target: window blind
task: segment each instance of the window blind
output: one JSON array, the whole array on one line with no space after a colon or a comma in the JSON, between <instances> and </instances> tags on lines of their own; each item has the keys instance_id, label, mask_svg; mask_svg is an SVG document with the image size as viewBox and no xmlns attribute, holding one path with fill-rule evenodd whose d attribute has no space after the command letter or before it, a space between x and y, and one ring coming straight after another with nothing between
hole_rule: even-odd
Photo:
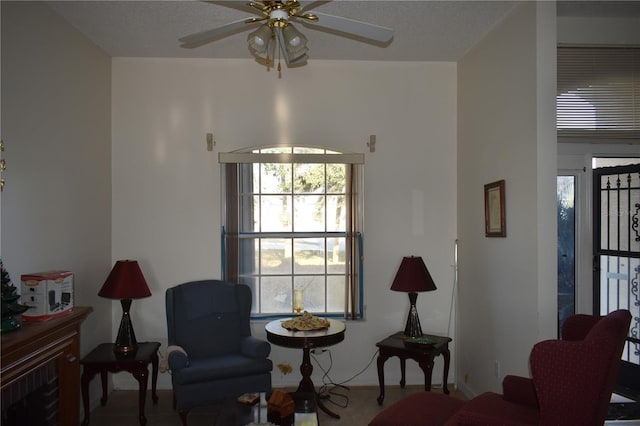
<instances>
[{"instance_id":1,"label":"window blind","mask_svg":"<svg viewBox=\"0 0 640 426\"><path fill-rule=\"evenodd\" d=\"M623 139L640 143L640 49L632 47L557 47L557 129L559 138Z\"/></svg>"}]
</instances>

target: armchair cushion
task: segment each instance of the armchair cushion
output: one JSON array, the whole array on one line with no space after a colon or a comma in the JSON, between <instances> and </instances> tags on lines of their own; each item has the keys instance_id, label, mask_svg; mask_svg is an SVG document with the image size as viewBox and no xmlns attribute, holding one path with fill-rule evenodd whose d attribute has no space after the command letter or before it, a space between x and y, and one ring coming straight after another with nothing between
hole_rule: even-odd
<instances>
[{"instance_id":1,"label":"armchair cushion","mask_svg":"<svg viewBox=\"0 0 640 426\"><path fill-rule=\"evenodd\" d=\"M175 384L184 384L213 381L230 378L250 376L256 374L261 374L272 369L271 361L265 358L261 359L255 359L236 354L238 355L230 355L192 360L188 368L184 368L173 373L173 379Z\"/></svg>"},{"instance_id":2,"label":"armchair cushion","mask_svg":"<svg viewBox=\"0 0 640 426\"><path fill-rule=\"evenodd\" d=\"M425 392L422 392L409 396L393 404L374 417L369 424L369 426L434 426L441 425L464 405L465 401L437 393Z\"/></svg>"},{"instance_id":3,"label":"armchair cushion","mask_svg":"<svg viewBox=\"0 0 640 426\"><path fill-rule=\"evenodd\" d=\"M539 414L537 408L507 401L499 394L491 392L486 392L474 398L465 404L463 408L455 413L444 425L469 426L514 426L535 425L539 424Z\"/></svg>"}]
</instances>

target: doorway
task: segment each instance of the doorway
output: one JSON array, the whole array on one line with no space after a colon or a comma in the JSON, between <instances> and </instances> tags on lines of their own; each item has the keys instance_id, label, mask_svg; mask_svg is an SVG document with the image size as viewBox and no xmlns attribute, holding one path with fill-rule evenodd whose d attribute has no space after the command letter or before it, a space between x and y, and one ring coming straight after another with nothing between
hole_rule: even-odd
<instances>
[{"instance_id":1,"label":"doorway","mask_svg":"<svg viewBox=\"0 0 640 426\"><path fill-rule=\"evenodd\" d=\"M619 372L616 391L623 395L627 395L637 398L640 394L640 159L634 159L637 163L610 167L611 161L600 161L601 168L595 159L593 173L593 287L594 314L604 315L616 309L628 309L632 315L632 321L622 357L622 364ZM626 163L634 162L626 159Z\"/></svg>"}]
</instances>

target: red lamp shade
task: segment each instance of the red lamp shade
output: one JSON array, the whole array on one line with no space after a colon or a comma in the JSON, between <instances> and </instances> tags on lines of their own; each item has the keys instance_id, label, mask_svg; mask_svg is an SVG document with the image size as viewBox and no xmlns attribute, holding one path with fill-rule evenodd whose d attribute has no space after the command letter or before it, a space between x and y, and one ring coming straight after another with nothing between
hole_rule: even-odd
<instances>
[{"instance_id":1,"label":"red lamp shade","mask_svg":"<svg viewBox=\"0 0 640 426\"><path fill-rule=\"evenodd\" d=\"M429 272L422 258L413 256L409 257L404 257L398 270L390 290L406 292L413 292L432 291L437 289Z\"/></svg>"},{"instance_id":2,"label":"red lamp shade","mask_svg":"<svg viewBox=\"0 0 640 426\"><path fill-rule=\"evenodd\" d=\"M436 287L421 257L409 256L411 257L404 257L392 283L391 290L398 291L407 292L410 300L410 308L405 328L404 335L411 338L421 337L423 335L416 307L417 297L417 292L436 290Z\"/></svg>"},{"instance_id":3,"label":"red lamp shade","mask_svg":"<svg viewBox=\"0 0 640 426\"><path fill-rule=\"evenodd\" d=\"M131 260L121 260L117 261L98 294L99 296L112 299L135 299L152 296L150 290L137 261Z\"/></svg>"},{"instance_id":4,"label":"red lamp shade","mask_svg":"<svg viewBox=\"0 0 640 426\"><path fill-rule=\"evenodd\" d=\"M137 261L127 260L117 261L98 294L99 296L112 299L121 299L123 314L114 347L114 351L117 356L127 356L135 354L138 346L131 320L129 312L131 305L133 299L147 297L152 295Z\"/></svg>"}]
</instances>

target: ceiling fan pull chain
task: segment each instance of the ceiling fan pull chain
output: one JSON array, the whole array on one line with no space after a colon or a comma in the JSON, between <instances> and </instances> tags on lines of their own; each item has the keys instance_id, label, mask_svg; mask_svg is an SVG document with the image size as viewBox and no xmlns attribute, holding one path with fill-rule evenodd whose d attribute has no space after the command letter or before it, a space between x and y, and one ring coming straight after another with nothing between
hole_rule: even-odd
<instances>
[{"instance_id":1,"label":"ceiling fan pull chain","mask_svg":"<svg viewBox=\"0 0 640 426\"><path fill-rule=\"evenodd\" d=\"M281 78L281 52L282 46L279 42L277 36L276 38L276 48L278 52L278 64L277 68L278 72L278 77Z\"/></svg>"}]
</instances>

